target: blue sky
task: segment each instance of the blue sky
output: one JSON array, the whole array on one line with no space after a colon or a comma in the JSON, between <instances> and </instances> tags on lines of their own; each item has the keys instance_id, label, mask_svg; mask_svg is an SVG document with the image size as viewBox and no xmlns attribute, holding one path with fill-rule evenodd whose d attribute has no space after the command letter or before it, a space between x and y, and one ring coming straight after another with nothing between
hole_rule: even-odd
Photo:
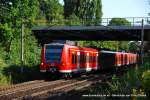
<instances>
[{"instance_id":1,"label":"blue sky","mask_svg":"<svg viewBox=\"0 0 150 100\"><path fill-rule=\"evenodd\" d=\"M149 12L150 12L150 6L148 2L148 0L102 0L102 2L103 8L102 6L103 14L103 18L110 17L147 17Z\"/></svg>"},{"instance_id":2,"label":"blue sky","mask_svg":"<svg viewBox=\"0 0 150 100\"><path fill-rule=\"evenodd\" d=\"M150 0L102 0L102 6L103 14L103 18L121 17L148 17L148 13L150 13L150 4L147 2L150 1ZM60 0L61 3L64 0Z\"/></svg>"}]
</instances>

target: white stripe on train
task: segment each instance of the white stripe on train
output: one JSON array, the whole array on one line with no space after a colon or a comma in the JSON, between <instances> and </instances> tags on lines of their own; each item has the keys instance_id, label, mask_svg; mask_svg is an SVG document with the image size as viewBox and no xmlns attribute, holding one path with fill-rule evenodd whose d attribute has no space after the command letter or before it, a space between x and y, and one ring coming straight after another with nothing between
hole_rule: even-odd
<instances>
[{"instance_id":1,"label":"white stripe on train","mask_svg":"<svg viewBox=\"0 0 150 100\"><path fill-rule=\"evenodd\" d=\"M80 69L76 70L78 69L70 70L59 70L60 73L68 73L75 72L79 72L88 71L86 72L93 70L91 69L97 70L97 68L83 68L81 69Z\"/></svg>"}]
</instances>

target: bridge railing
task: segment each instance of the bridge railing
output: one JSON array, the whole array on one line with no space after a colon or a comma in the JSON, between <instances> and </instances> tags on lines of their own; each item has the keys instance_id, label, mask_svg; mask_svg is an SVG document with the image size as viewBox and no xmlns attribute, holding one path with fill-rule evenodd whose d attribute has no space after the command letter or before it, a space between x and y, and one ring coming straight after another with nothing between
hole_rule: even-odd
<instances>
[{"instance_id":1,"label":"bridge railing","mask_svg":"<svg viewBox=\"0 0 150 100\"><path fill-rule=\"evenodd\" d=\"M150 17L127 17L123 18L125 19L131 23L131 24L126 23L128 24L123 23L122 25L133 26L141 26L142 24L142 18L144 21L145 26L146 25L150 25ZM109 25L109 22L113 19L111 18L102 18L102 23L101 21L102 25L107 25L105 26ZM119 26L121 25L120 23Z\"/></svg>"},{"instance_id":2,"label":"bridge railing","mask_svg":"<svg viewBox=\"0 0 150 100\"><path fill-rule=\"evenodd\" d=\"M56 26L65 26L63 25L68 26L102 26L100 25L106 26L110 25L110 20L111 22L112 18L102 18L101 20L93 19L65 19L57 20L59 19L54 19L50 21L44 20L35 20L35 24L40 25ZM129 23L124 23L116 25L118 24L114 24L114 26L123 26L121 25L126 26L141 26L142 24L142 18L144 21L144 25L150 25L150 17L126 17L122 19L126 19Z\"/></svg>"}]
</instances>

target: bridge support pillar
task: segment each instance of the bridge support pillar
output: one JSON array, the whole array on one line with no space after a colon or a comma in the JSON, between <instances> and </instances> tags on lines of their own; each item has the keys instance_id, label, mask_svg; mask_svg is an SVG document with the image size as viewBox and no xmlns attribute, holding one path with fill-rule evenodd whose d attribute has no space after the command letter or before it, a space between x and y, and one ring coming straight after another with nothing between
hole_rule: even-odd
<instances>
[{"instance_id":1,"label":"bridge support pillar","mask_svg":"<svg viewBox=\"0 0 150 100\"><path fill-rule=\"evenodd\" d=\"M150 32L149 30L148 37L148 50L150 53Z\"/></svg>"}]
</instances>

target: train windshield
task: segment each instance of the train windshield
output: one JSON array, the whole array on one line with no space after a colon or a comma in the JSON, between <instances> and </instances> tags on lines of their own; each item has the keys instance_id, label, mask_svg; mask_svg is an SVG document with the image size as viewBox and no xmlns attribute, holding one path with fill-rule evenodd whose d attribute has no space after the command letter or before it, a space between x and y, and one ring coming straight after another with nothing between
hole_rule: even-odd
<instances>
[{"instance_id":1,"label":"train windshield","mask_svg":"<svg viewBox=\"0 0 150 100\"><path fill-rule=\"evenodd\" d=\"M47 45L46 48L45 55L46 63L60 63L61 59L62 52L63 46L61 45Z\"/></svg>"}]
</instances>

